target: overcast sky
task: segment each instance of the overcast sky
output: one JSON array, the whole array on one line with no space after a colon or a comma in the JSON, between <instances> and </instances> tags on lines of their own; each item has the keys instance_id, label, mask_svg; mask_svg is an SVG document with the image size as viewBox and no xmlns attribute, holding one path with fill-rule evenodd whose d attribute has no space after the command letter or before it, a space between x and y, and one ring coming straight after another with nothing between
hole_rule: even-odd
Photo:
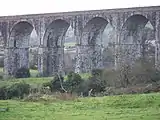
<instances>
[{"instance_id":1,"label":"overcast sky","mask_svg":"<svg viewBox=\"0 0 160 120\"><path fill-rule=\"evenodd\" d=\"M29 14L43 13L60 12L74 11L87 10L103 9L120 8L132 7L147 6L156 6L160 5L160 0L131 0L133 1L127 0L0 0L0 16L14 15Z\"/></svg>"}]
</instances>

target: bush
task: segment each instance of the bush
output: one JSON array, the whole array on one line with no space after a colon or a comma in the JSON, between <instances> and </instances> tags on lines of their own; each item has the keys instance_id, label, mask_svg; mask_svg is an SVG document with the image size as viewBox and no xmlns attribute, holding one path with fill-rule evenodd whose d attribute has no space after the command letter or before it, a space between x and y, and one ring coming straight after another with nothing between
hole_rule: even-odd
<instances>
[{"instance_id":1,"label":"bush","mask_svg":"<svg viewBox=\"0 0 160 120\"><path fill-rule=\"evenodd\" d=\"M10 99L16 97L21 98L21 99L25 96L23 95L28 95L30 90L30 85L23 82L22 83L18 83L14 84L9 87L6 87L4 86L0 88L0 99L5 99L3 100L7 99Z\"/></svg>"},{"instance_id":2,"label":"bush","mask_svg":"<svg viewBox=\"0 0 160 120\"><path fill-rule=\"evenodd\" d=\"M104 70L102 76L102 80L104 80L106 85L106 87L121 87L122 85L121 86L120 75L120 71L116 70L108 69L110 70Z\"/></svg>"},{"instance_id":3,"label":"bush","mask_svg":"<svg viewBox=\"0 0 160 120\"><path fill-rule=\"evenodd\" d=\"M30 72L28 68L21 68L17 70L15 76L17 78L26 78L30 77Z\"/></svg>"},{"instance_id":4,"label":"bush","mask_svg":"<svg viewBox=\"0 0 160 120\"><path fill-rule=\"evenodd\" d=\"M1 87L0 90L0 100L6 100L8 98L7 95L7 88L5 87Z\"/></svg>"},{"instance_id":5,"label":"bush","mask_svg":"<svg viewBox=\"0 0 160 120\"><path fill-rule=\"evenodd\" d=\"M64 80L63 76L61 75L56 74L54 78L51 82L47 83L46 84L51 88L51 92L60 91L61 92L65 90L63 90L61 85L63 84Z\"/></svg>"},{"instance_id":6,"label":"bush","mask_svg":"<svg viewBox=\"0 0 160 120\"><path fill-rule=\"evenodd\" d=\"M4 67L4 57L2 56L0 56L0 67Z\"/></svg>"},{"instance_id":7,"label":"bush","mask_svg":"<svg viewBox=\"0 0 160 120\"><path fill-rule=\"evenodd\" d=\"M22 99L24 96L24 95L28 95L30 90L30 85L23 82L22 83L18 83L14 84L8 88L8 93L7 91L8 95L9 100L10 99L14 97L17 97Z\"/></svg>"},{"instance_id":8,"label":"bush","mask_svg":"<svg viewBox=\"0 0 160 120\"><path fill-rule=\"evenodd\" d=\"M92 92L93 94L105 91L106 84L105 81L98 77L91 77L89 78L88 87L90 91L92 88Z\"/></svg>"},{"instance_id":9,"label":"bush","mask_svg":"<svg viewBox=\"0 0 160 120\"><path fill-rule=\"evenodd\" d=\"M139 64L138 63L133 67L132 68L128 74L129 81L129 85L145 84L154 83L158 83L156 82L160 81L160 71L156 69L153 65L148 62L145 62L142 64L143 63Z\"/></svg>"},{"instance_id":10,"label":"bush","mask_svg":"<svg viewBox=\"0 0 160 120\"><path fill-rule=\"evenodd\" d=\"M83 80L79 74L72 72L70 72L67 77L67 79L65 83L65 86L68 91L73 92L79 92L80 90L79 91L80 87L80 86L83 81Z\"/></svg>"}]
</instances>

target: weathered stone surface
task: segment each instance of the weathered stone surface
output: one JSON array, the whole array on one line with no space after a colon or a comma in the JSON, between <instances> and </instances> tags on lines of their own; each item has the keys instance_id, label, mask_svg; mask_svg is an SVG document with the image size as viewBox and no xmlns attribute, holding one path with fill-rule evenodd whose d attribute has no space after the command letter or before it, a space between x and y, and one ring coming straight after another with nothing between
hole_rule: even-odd
<instances>
[{"instance_id":1,"label":"weathered stone surface","mask_svg":"<svg viewBox=\"0 0 160 120\"><path fill-rule=\"evenodd\" d=\"M74 12L58 13L40 14L30 15L10 16L6 16L0 17L0 36L3 41L4 50L5 56L5 74L12 75L19 67L29 67L29 60L28 55L30 34L34 28L38 37L37 42L40 43L39 48L39 52L38 69L40 73L51 75L57 72L63 72L64 66L64 42L65 34L70 25L74 30L74 37L77 44L76 49L76 72L88 72L95 68L104 68L103 62L104 64L103 57L104 43L101 39L103 32L107 25L109 25L113 28L114 34L114 41L109 42L112 44L114 51L115 62L114 67L117 68L121 63L125 62L134 63L135 60L141 56L150 58L150 56L154 56L154 60L157 67L159 66L160 60L160 52L159 48L160 38L160 6L153 7L140 7L134 8L116 9L102 10L86 11ZM151 27L146 27L149 21ZM152 52L147 52L151 49L152 47Z\"/></svg>"}]
</instances>

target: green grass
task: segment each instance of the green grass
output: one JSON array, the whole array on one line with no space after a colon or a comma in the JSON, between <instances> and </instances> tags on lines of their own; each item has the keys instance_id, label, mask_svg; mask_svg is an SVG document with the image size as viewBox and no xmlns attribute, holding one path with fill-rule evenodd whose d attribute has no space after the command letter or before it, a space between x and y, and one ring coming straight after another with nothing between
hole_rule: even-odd
<instances>
[{"instance_id":1,"label":"green grass","mask_svg":"<svg viewBox=\"0 0 160 120\"><path fill-rule=\"evenodd\" d=\"M24 81L24 82L29 84L33 86L38 86L43 84L44 83L51 81L53 79L50 77L45 77L43 78L22 78L16 79L14 78L7 80L0 81L0 87L5 86L9 86L16 83L19 83Z\"/></svg>"},{"instance_id":2,"label":"green grass","mask_svg":"<svg viewBox=\"0 0 160 120\"><path fill-rule=\"evenodd\" d=\"M32 77L36 77L38 74L38 70L34 70L30 69L31 78Z\"/></svg>"},{"instance_id":3,"label":"green grass","mask_svg":"<svg viewBox=\"0 0 160 120\"><path fill-rule=\"evenodd\" d=\"M24 81L29 84L33 86L39 86L43 84L44 83L51 81L53 78L54 77L45 77L37 78L34 76L38 73L37 72L36 70L31 70L31 76L32 76L34 77L27 78L23 78L15 79L17 78L12 78L5 80L0 80L0 87L5 86L9 86L13 84L23 82ZM86 74L80 74L83 79L87 79L90 75L89 73L84 73ZM68 77L66 76L63 78L65 79Z\"/></svg>"},{"instance_id":4,"label":"green grass","mask_svg":"<svg viewBox=\"0 0 160 120\"><path fill-rule=\"evenodd\" d=\"M3 73L3 69L4 68L0 67L0 73Z\"/></svg>"},{"instance_id":5,"label":"green grass","mask_svg":"<svg viewBox=\"0 0 160 120\"><path fill-rule=\"evenodd\" d=\"M0 87L5 86L9 86L13 84L23 82L24 81L29 84L33 86L38 86L43 84L44 83L48 82L52 80L52 77L46 77L36 78L36 77L38 73L38 71L36 70L31 70L33 69L30 70L31 76L30 78L21 78L17 79L15 78L11 78L3 80L0 80ZM4 74L3 73L3 68L0 68L0 73Z\"/></svg>"},{"instance_id":6,"label":"green grass","mask_svg":"<svg viewBox=\"0 0 160 120\"><path fill-rule=\"evenodd\" d=\"M0 120L160 120L160 94L158 93L156 94L147 94L135 95L117 96L90 98L80 98L76 100L72 101L64 101L42 102L26 102L11 100L4 100L0 101L0 108L4 108L8 107L10 111L6 112L0 112Z\"/></svg>"}]
</instances>

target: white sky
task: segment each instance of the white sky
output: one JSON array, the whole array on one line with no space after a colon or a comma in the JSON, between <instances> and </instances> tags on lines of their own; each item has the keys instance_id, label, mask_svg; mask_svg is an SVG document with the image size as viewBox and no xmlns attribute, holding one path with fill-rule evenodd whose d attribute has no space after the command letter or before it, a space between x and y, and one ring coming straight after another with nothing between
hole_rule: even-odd
<instances>
[{"instance_id":1,"label":"white sky","mask_svg":"<svg viewBox=\"0 0 160 120\"><path fill-rule=\"evenodd\" d=\"M160 0L0 0L0 16L12 15L29 14L43 13L58 12L76 11L85 10L105 9L116 8L136 7L143 6L156 6L160 5Z\"/></svg>"}]
</instances>

